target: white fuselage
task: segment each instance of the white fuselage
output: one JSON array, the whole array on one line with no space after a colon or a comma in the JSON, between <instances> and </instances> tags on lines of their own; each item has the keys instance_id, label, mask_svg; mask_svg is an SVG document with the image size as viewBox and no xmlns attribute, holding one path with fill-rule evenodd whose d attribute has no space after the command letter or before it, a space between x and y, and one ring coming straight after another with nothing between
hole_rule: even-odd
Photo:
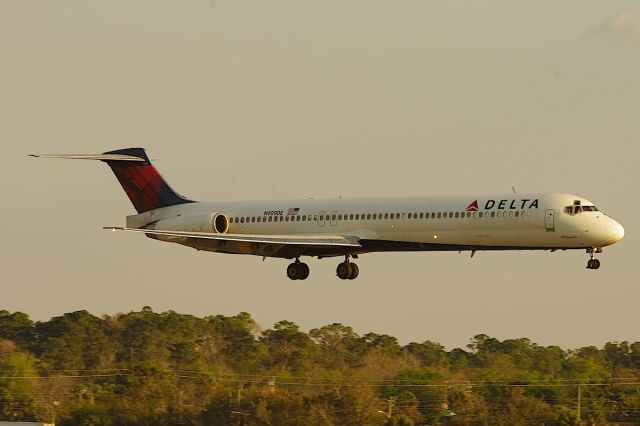
<instances>
[{"instance_id":1,"label":"white fuselage","mask_svg":"<svg viewBox=\"0 0 640 426\"><path fill-rule=\"evenodd\" d=\"M583 248L600 248L621 240L625 232L620 224L595 208L587 199L573 195L552 193L538 194L504 194L481 196L441 196L320 199L193 203L167 207L128 217L126 227L198 232L222 232L231 234L270 235L339 235L357 237L362 243L362 249L298 252L287 250L275 253L258 246L249 249L245 246L209 241L154 237L161 240L176 242L202 250L292 258L300 255L327 256L377 251L438 250L576 249ZM227 223L224 229L217 229L211 220L216 214L223 215Z\"/></svg>"}]
</instances>

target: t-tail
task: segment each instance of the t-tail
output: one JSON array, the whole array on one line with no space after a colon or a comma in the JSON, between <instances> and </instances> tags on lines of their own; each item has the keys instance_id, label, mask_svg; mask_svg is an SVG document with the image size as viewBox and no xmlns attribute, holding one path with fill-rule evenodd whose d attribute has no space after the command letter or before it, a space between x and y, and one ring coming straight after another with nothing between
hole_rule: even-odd
<instances>
[{"instance_id":1,"label":"t-tail","mask_svg":"<svg viewBox=\"0 0 640 426\"><path fill-rule=\"evenodd\" d=\"M143 148L127 148L94 155L71 155L65 154L43 155L31 155L34 157L72 159L95 160L106 162L112 170L137 211L141 213L159 208L194 202L182 196L174 191L158 172L151 162Z\"/></svg>"}]
</instances>

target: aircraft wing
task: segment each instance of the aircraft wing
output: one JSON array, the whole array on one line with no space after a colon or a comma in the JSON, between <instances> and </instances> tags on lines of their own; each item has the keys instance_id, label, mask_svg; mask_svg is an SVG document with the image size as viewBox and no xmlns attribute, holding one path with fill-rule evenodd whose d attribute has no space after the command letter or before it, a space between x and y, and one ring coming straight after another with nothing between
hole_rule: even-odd
<instances>
[{"instance_id":1,"label":"aircraft wing","mask_svg":"<svg viewBox=\"0 0 640 426\"><path fill-rule=\"evenodd\" d=\"M319 248L328 248L345 247L360 248L359 238L355 237L336 235L320 235L316 234L310 235L301 234L295 235L268 235L246 234L219 234L196 232L172 231L152 229L136 228L110 227L105 227L106 230L144 233L144 234L178 238L189 238L220 241L247 243L271 244L287 246L301 246Z\"/></svg>"}]
</instances>

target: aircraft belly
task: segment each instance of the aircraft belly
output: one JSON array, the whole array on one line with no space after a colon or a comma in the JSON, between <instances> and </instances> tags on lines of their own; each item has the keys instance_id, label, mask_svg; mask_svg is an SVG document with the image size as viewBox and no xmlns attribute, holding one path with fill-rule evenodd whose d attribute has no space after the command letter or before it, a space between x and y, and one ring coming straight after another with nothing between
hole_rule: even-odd
<instances>
[{"instance_id":1,"label":"aircraft belly","mask_svg":"<svg viewBox=\"0 0 640 426\"><path fill-rule=\"evenodd\" d=\"M355 249L344 247L320 248L311 246L307 247L287 245L247 242L226 241L214 240L202 240L190 238L187 242L182 244L198 250L215 252L220 253L253 255L266 257L270 257L292 259L301 256L319 256L323 257L338 256L357 253L359 249Z\"/></svg>"}]
</instances>

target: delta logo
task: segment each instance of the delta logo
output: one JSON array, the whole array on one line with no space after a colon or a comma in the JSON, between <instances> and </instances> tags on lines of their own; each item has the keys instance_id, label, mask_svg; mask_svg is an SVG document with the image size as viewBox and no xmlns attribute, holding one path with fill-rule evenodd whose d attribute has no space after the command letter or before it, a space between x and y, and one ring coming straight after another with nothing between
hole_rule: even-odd
<instances>
[{"instance_id":1,"label":"delta logo","mask_svg":"<svg viewBox=\"0 0 640 426\"><path fill-rule=\"evenodd\" d=\"M502 200L487 200L483 210L490 210L494 209L498 210L535 209L539 208L539 199L522 199L518 200L514 199L510 200L504 199ZM475 200L464 210L468 212L474 212L479 211L478 200Z\"/></svg>"}]
</instances>

